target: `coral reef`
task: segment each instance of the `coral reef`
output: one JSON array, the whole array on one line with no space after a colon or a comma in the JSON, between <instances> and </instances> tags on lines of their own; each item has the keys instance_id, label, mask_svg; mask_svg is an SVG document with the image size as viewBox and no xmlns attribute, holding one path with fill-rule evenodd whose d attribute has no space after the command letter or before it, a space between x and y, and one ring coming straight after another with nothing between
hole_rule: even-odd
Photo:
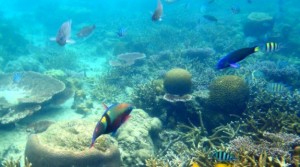
<instances>
[{"instance_id":1,"label":"coral reef","mask_svg":"<svg viewBox=\"0 0 300 167\"><path fill-rule=\"evenodd\" d=\"M214 49L207 47L203 48L190 48L182 50L182 54L186 57L190 59L200 61L204 61L208 58L212 57L215 53Z\"/></svg>"},{"instance_id":2,"label":"coral reef","mask_svg":"<svg viewBox=\"0 0 300 167\"><path fill-rule=\"evenodd\" d=\"M50 125L51 126L54 122L52 121L43 120L41 121L34 122L30 124L26 127L26 131L32 133L40 133L46 131Z\"/></svg>"},{"instance_id":3,"label":"coral reef","mask_svg":"<svg viewBox=\"0 0 300 167\"><path fill-rule=\"evenodd\" d=\"M191 92L192 82L192 78L191 74L187 70L179 68L174 68L166 73L164 79L164 88L166 92L172 94L181 96L187 94Z\"/></svg>"},{"instance_id":4,"label":"coral reef","mask_svg":"<svg viewBox=\"0 0 300 167\"><path fill-rule=\"evenodd\" d=\"M14 74L6 74L0 75L0 107L1 115L0 124L8 124L16 122L34 113L39 110L45 105L51 103L52 98L65 90L65 84L60 81L38 73L32 72L23 72L21 79L18 83L14 83L12 78Z\"/></svg>"},{"instance_id":5,"label":"coral reef","mask_svg":"<svg viewBox=\"0 0 300 167\"><path fill-rule=\"evenodd\" d=\"M162 107L162 100L161 100L164 93L163 84L163 80L153 80L152 82L139 85L135 87L132 95L132 99L133 105L134 103L137 108L142 108L150 114L156 116L158 116L162 114L164 109Z\"/></svg>"},{"instance_id":6,"label":"coral reef","mask_svg":"<svg viewBox=\"0 0 300 167\"><path fill-rule=\"evenodd\" d=\"M239 166L256 166L259 164L264 163L264 166L281 165L279 166L289 164L292 162L290 151L293 145L300 145L300 138L296 135L284 133L274 133L264 132L262 138L258 140L254 141L248 136L241 136L229 142L228 150L237 155L238 159L235 163ZM262 161L262 158L266 159Z\"/></svg>"},{"instance_id":7,"label":"coral reef","mask_svg":"<svg viewBox=\"0 0 300 167\"><path fill-rule=\"evenodd\" d=\"M94 127L94 123L90 121L76 120L72 121L66 122L61 122L54 124L48 128L45 132L31 135L28 139L25 151L25 155L28 159L33 165L38 167L43 166L50 166L54 167L63 166L93 166L97 167L112 166L120 166L121 164L120 153L116 145L116 141L107 135L101 136L96 142L94 148L90 149L89 148L91 132L93 131Z\"/></svg>"},{"instance_id":8,"label":"coral reef","mask_svg":"<svg viewBox=\"0 0 300 167\"><path fill-rule=\"evenodd\" d=\"M208 99L211 107L217 110L221 110L219 111L226 114L242 114L242 113L246 108L246 103L249 97L250 92L248 87L243 78L236 76L230 75L226 75L228 76L223 76L218 78L214 81L213 81L209 87L209 99Z\"/></svg>"},{"instance_id":9,"label":"coral reef","mask_svg":"<svg viewBox=\"0 0 300 167\"><path fill-rule=\"evenodd\" d=\"M11 60L7 62L4 68L4 71L7 72L25 71L30 71L41 72L45 71L45 68L42 63L35 59L36 58L26 56L22 56L20 57L19 57L15 60Z\"/></svg>"},{"instance_id":10,"label":"coral reef","mask_svg":"<svg viewBox=\"0 0 300 167\"><path fill-rule=\"evenodd\" d=\"M10 159L4 161L2 164L3 167L21 167L21 161L20 163L21 156L19 159L15 160L11 157ZM28 160L26 156L23 167L32 167L32 162L31 164Z\"/></svg>"},{"instance_id":11,"label":"coral reef","mask_svg":"<svg viewBox=\"0 0 300 167\"><path fill-rule=\"evenodd\" d=\"M154 155L154 151L155 147L154 146L152 137L156 136L161 129L162 128L162 124L158 118L154 118L150 117L146 112L140 109L136 109L132 111L131 118L122 126L121 126L116 135L117 140L120 147L123 163L126 166L137 166L135 167L143 166L145 160L151 158L151 155Z\"/></svg>"},{"instance_id":12,"label":"coral reef","mask_svg":"<svg viewBox=\"0 0 300 167\"><path fill-rule=\"evenodd\" d=\"M56 69L51 69L46 71L45 70L44 74L54 78L58 79L62 81L65 81L67 77L66 73L62 70Z\"/></svg>"},{"instance_id":13,"label":"coral reef","mask_svg":"<svg viewBox=\"0 0 300 167\"><path fill-rule=\"evenodd\" d=\"M78 68L79 64L78 59L78 55L76 52L76 51L70 49L58 50L51 48L49 49L43 49L39 52L36 52L36 56L39 61L43 64L46 69L61 69L65 70L66 69L70 69L74 70L74 69Z\"/></svg>"},{"instance_id":14,"label":"coral reef","mask_svg":"<svg viewBox=\"0 0 300 167\"><path fill-rule=\"evenodd\" d=\"M259 37L266 34L267 33L272 31L274 25L274 21L273 17L266 13L258 12L253 12L248 15L247 20L244 24L243 27L243 31L245 35L246 36L250 36Z\"/></svg>"},{"instance_id":15,"label":"coral reef","mask_svg":"<svg viewBox=\"0 0 300 167\"><path fill-rule=\"evenodd\" d=\"M109 61L109 64L114 67L123 67L130 66L136 63L136 61L140 59L144 59L146 56L145 54L137 52L134 52L130 53L125 53L117 55L117 59L115 60L113 60Z\"/></svg>"},{"instance_id":16,"label":"coral reef","mask_svg":"<svg viewBox=\"0 0 300 167\"><path fill-rule=\"evenodd\" d=\"M1 55L3 55L4 60L8 61L13 59L21 55L28 54L27 44L28 45L29 44L27 40L21 35L17 27L13 25L13 23L8 20L1 18L0 19L1 23L2 23L0 26L0 32L6 32L0 34L0 49Z\"/></svg>"}]
</instances>

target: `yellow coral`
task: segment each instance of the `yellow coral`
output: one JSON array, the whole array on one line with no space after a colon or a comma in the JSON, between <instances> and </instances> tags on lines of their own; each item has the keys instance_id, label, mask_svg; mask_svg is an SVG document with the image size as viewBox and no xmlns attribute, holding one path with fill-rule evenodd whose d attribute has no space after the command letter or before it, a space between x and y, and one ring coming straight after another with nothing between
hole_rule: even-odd
<instances>
[{"instance_id":1,"label":"yellow coral","mask_svg":"<svg viewBox=\"0 0 300 167\"><path fill-rule=\"evenodd\" d=\"M165 89L167 93L179 95L183 95L189 93L190 93L192 84L191 77L191 75L187 70L179 68L174 68L166 73L164 80L164 89Z\"/></svg>"}]
</instances>

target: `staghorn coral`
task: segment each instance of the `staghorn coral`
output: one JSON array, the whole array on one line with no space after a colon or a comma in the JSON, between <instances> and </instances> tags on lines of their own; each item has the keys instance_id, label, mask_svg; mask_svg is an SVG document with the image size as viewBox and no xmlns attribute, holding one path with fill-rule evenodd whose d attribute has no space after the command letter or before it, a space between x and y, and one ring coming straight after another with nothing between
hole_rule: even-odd
<instances>
[{"instance_id":1,"label":"staghorn coral","mask_svg":"<svg viewBox=\"0 0 300 167\"><path fill-rule=\"evenodd\" d=\"M133 105L134 103L137 108L142 108L149 113L150 113L153 115L160 115L163 111L160 111L161 110L162 110L162 96L164 93L162 80L153 80L152 82L139 85L135 87L133 92L132 97ZM159 110L160 113L158 113Z\"/></svg>"},{"instance_id":2,"label":"staghorn coral","mask_svg":"<svg viewBox=\"0 0 300 167\"><path fill-rule=\"evenodd\" d=\"M228 150L235 154L239 158L237 164L249 165L250 164L254 165L260 164L264 164L267 166L278 164L281 165L287 164L292 162L290 151L293 145L297 145L300 144L300 139L297 135L284 133L276 133L264 132L262 137L258 140L254 140L247 136L240 136L233 140L229 142Z\"/></svg>"},{"instance_id":3,"label":"staghorn coral","mask_svg":"<svg viewBox=\"0 0 300 167\"><path fill-rule=\"evenodd\" d=\"M158 159L154 157L150 157L152 158L146 159L145 163L146 161L146 167L169 167L169 165L164 162L163 161Z\"/></svg>"},{"instance_id":4,"label":"staghorn coral","mask_svg":"<svg viewBox=\"0 0 300 167\"><path fill-rule=\"evenodd\" d=\"M240 114L245 110L247 101L249 96L249 88L246 84L243 78L236 76L232 75L228 75L226 76L222 76L213 81L209 87L209 102L212 108L219 110L227 114Z\"/></svg>"},{"instance_id":5,"label":"staghorn coral","mask_svg":"<svg viewBox=\"0 0 300 167\"><path fill-rule=\"evenodd\" d=\"M300 134L300 128L299 121L300 123L300 118L294 113L283 112L279 110L268 110L267 112L261 111L257 110L259 111L250 111L245 114L245 118L240 121L239 121L235 123L241 127L241 129L240 133L242 134L249 135L255 138L260 138L263 134L264 131L267 131L275 133L282 132L297 134Z\"/></svg>"}]
</instances>

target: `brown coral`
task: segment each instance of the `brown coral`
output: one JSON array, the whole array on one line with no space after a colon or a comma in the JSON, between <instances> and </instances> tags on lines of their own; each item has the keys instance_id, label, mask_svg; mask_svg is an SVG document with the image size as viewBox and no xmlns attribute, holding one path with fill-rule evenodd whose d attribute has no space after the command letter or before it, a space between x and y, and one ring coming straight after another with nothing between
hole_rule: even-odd
<instances>
[{"instance_id":1,"label":"brown coral","mask_svg":"<svg viewBox=\"0 0 300 167\"><path fill-rule=\"evenodd\" d=\"M56 167L65 166L69 166L86 167L84 166L99 167L110 166L115 167L120 166L121 161L120 158L120 153L117 147L113 144L109 138L103 140L101 139L107 137L105 136L100 137L97 141L94 148L89 149L90 137L90 132L93 132L94 125L89 122L77 120L77 121L66 122L58 123L53 125L46 131L42 133L38 134L31 135L28 140L26 146L25 154L28 159L33 165L33 167L47 166Z\"/></svg>"},{"instance_id":2,"label":"brown coral","mask_svg":"<svg viewBox=\"0 0 300 167\"><path fill-rule=\"evenodd\" d=\"M223 112L233 114L241 114L241 112L245 110L247 101L249 96L249 89L243 78L237 76L231 75L226 75L228 76L223 76L218 78L214 81L212 83L209 87L209 101L212 107Z\"/></svg>"}]
</instances>

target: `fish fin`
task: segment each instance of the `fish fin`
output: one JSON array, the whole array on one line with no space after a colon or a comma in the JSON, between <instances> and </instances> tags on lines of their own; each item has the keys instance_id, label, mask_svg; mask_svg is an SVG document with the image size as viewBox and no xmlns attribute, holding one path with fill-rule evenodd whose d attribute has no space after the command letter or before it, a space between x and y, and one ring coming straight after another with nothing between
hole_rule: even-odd
<instances>
[{"instance_id":1,"label":"fish fin","mask_svg":"<svg viewBox=\"0 0 300 167\"><path fill-rule=\"evenodd\" d=\"M233 63L229 65L231 66L229 67L238 68L240 67L240 65L236 63Z\"/></svg>"},{"instance_id":2,"label":"fish fin","mask_svg":"<svg viewBox=\"0 0 300 167\"><path fill-rule=\"evenodd\" d=\"M56 41L56 37L50 37L49 40L52 41Z\"/></svg>"},{"instance_id":3,"label":"fish fin","mask_svg":"<svg viewBox=\"0 0 300 167\"><path fill-rule=\"evenodd\" d=\"M115 137L117 132L117 129L115 130L111 133L111 136Z\"/></svg>"},{"instance_id":4,"label":"fish fin","mask_svg":"<svg viewBox=\"0 0 300 167\"><path fill-rule=\"evenodd\" d=\"M162 18L159 18L158 21L162 21Z\"/></svg>"},{"instance_id":5,"label":"fish fin","mask_svg":"<svg viewBox=\"0 0 300 167\"><path fill-rule=\"evenodd\" d=\"M103 102L102 101L102 105L106 111L108 108L108 106Z\"/></svg>"},{"instance_id":6,"label":"fish fin","mask_svg":"<svg viewBox=\"0 0 300 167\"><path fill-rule=\"evenodd\" d=\"M95 142L92 142L89 148L91 149L95 147L94 146Z\"/></svg>"},{"instance_id":7,"label":"fish fin","mask_svg":"<svg viewBox=\"0 0 300 167\"><path fill-rule=\"evenodd\" d=\"M124 118L123 123L127 121L127 120L132 116L128 115Z\"/></svg>"},{"instance_id":8,"label":"fish fin","mask_svg":"<svg viewBox=\"0 0 300 167\"><path fill-rule=\"evenodd\" d=\"M72 44L76 43L75 40L69 39L65 41L67 42L65 43Z\"/></svg>"}]
</instances>

